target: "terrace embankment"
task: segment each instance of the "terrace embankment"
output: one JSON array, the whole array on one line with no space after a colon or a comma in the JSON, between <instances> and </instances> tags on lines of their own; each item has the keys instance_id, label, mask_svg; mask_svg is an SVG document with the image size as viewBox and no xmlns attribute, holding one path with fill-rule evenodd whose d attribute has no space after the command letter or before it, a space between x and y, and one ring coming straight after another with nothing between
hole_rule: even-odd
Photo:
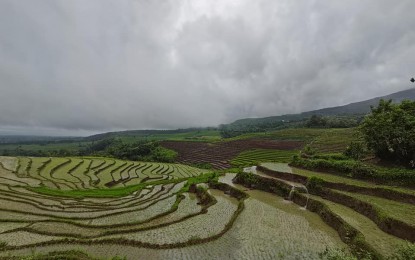
<instances>
[{"instance_id":1,"label":"terrace embankment","mask_svg":"<svg viewBox=\"0 0 415 260\"><path fill-rule=\"evenodd\" d=\"M400 188L393 186L379 185L374 183L331 174L306 170L288 166L288 164L282 163L264 163L255 168L260 172L264 173L270 176L288 181L292 181L306 185L309 178L313 176L322 179L322 185L327 188L344 191L380 197L388 199L415 205L415 191L410 189Z\"/></svg>"},{"instance_id":2,"label":"terrace embankment","mask_svg":"<svg viewBox=\"0 0 415 260\"><path fill-rule=\"evenodd\" d=\"M372 255L374 258L381 259L382 255L370 244L365 239L361 231L353 227L323 203L322 202L306 196L295 191L292 195L292 201L302 206L306 205L308 210L317 213L323 221L336 230L343 241L350 246L354 253L359 255L368 253ZM274 178L262 176L250 173L239 173L235 179L235 182L248 187L252 187L276 194L283 197L288 197L292 186L284 181Z\"/></svg>"},{"instance_id":3,"label":"terrace embankment","mask_svg":"<svg viewBox=\"0 0 415 260\"><path fill-rule=\"evenodd\" d=\"M200 215L200 221L197 225L185 226L184 230L177 233L178 238L175 238L176 234L172 234L171 238L166 238L165 241L175 239L184 240L183 235L196 241L200 238L213 233L217 225L224 227L220 222L225 222L227 213L232 206L233 210L239 205L242 198L244 207L226 231L217 238L189 246L174 248L147 248L125 244L71 244L47 245L35 248L37 252L45 252L77 248L98 256L107 257L116 255L125 256L129 259L135 259L139 256L144 259L277 259L317 259L319 253L328 248L341 248L345 246L336 232L321 220L317 214L303 210L295 204L287 202L273 194L257 190L248 190L242 186L234 184L230 181L235 175L228 175L220 178L220 183L211 185L216 189L210 189L210 194L221 204L225 201L227 209L216 213L212 216L214 209L209 207L206 214ZM190 197L195 195L187 194L189 200L184 199L180 204L175 214L182 214L181 204L187 201L191 204L184 210L189 211L195 204L191 201ZM13 254L28 254L33 248L13 250ZM170 219L170 214L154 221L165 220ZM207 221L214 221L213 225L206 225ZM175 229L174 225L169 225L165 228ZM200 234L202 237L196 237L195 234ZM154 234L159 237L163 234ZM208 216L213 218L208 220ZM156 239L151 237L147 239Z\"/></svg>"},{"instance_id":4,"label":"terrace embankment","mask_svg":"<svg viewBox=\"0 0 415 260\"><path fill-rule=\"evenodd\" d=\"M412 217L415 208L411 202L411 190L399 189L395 190L395 187L370 187L377 185L366 182L350 180L353 184L343 183L334 183L319 179L320 188L310 190L323 198L324 202L329 201L338 207L330 207L336 209L339 216L343 217L342 212L345 212L347 220L350 220L350 211L340 210L343 204L355 212L354 219L360 219L361 224L371 220L372 228L375 226L374 232L370 232L368 243L372 248L375 248L384 255L393 252L393 250L385 250L386 246L379 247L375 241L379 240L383 241L382 245L389 244L394 248L404 243L404 240L414 241L415 231L415 224ZM262 184L269 185L278 185L284 187L291 185L303 185L308 183L310 177L317 177L307 172L308 175L292 173L295 171L285 164L263 164L262 166L257 167L259 178L264 178L269 180L258 181L256 177L256 187L262 188ZM350 225L366 235L366 228L358 225ZM303 195L299 194L293 198L303 204L305 199ZM312 211L316 199L315 195L310 201L308 208ZM349 181L347 178L335 176L327 179ZM385 192L389 191L397 196L391 196L388 200ZM327 174L316 173L321 178ZM346 191L335 191L334 189L344 190L346 186ZM365 195L365 193L373 194L376 196ZM316 208L321 208L325 208L321 205ZM268 186L267 190L272 191ZM281 188L275 190L281 191ZM273 179L272 183L269 179ZM348 192L351 190L355 192Z\"/></svg>"}]
</instances>

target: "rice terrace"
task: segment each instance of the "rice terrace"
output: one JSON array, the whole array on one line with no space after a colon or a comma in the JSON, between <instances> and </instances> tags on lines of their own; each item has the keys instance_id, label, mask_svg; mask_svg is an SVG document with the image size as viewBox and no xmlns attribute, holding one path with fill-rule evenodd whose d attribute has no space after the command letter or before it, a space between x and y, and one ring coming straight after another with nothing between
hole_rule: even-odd
<instances>
[{"instance_id":1,"label":"rice terrace","mask_svg":"<svg viewBox=\"0 0 415 260\"><path fill-rule=\"evenodd\" d=\"M415 0L386 1L380 0L353 1L227 0L173 0L167 1L115 0L0 0L0 260L148 260L169 259L204 260L415 260L415 30Z\"/></svg>"},{"instance_id":2,"label":"rice terrace","mask_svg":"<svg viewBox=\"0 0 415 260\"><path fill-rule=\"evenodd\" d=\"M356 130L352 129L320 129L294 128L263 134L241 136L233 140L201 140L206 132L189 130L185 138L171 133L172 141L151 141L158 150L175 152L177 160L187 164L125 160L100 156L68 156L64 157L0 156L0 223L1 259L19 259L25 257L82 259L109 258L115 257L133 259L176 258L225 259L324 259L334 255L353 254L370 259L384 259L395 255L397 249L406 248L415 241L415 190L410 188L413 183L412 170L401 169L400 179L389 178L376 180L376 176L351 176L347 169L342 172L327 170L306 170L311 162L352 162L350 158L339 152L347 147ZM22 144L20 153L31 153L31 146ZM95 141L94 147L99 147L108 140ZM343 142L332 142L334 134ZM312 149L325 151L308 155ZM398 184L406 179L410 186ZM117 138L128 140L121 132ZM188 141L190 135L200 141ZM388 168L376 166L378 172ZM223 158L219 162L213 158ZM212 133L218 130L205 130ZM151 137L158 140L157 134Z\"/></svg>"}]
</instances>

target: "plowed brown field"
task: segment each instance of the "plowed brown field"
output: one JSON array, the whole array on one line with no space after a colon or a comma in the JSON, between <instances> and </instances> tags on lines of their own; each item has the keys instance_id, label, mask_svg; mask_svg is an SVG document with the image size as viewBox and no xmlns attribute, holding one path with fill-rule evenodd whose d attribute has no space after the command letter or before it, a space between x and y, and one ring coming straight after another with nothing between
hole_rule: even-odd
<instances>
[{"instance_id":1,"label":"plowed brown field","mask_svg":"<svg viewBox=\"0 0 415 260\"><path fill-rule=\"evenodd\" d=\"M176 141L165 141L160 144L166 148L174 150L178 153L177 161L182 163L193 164L207 163L211 164L214 169L225 169L230 167L230 161L240 153L247 150L256 149L267 149L290 150L300 149L305 144L301 141L283 141L260 139L249 139L247 140L238 140L226 142L211 143Z\"/></svg>"}]
</instances>

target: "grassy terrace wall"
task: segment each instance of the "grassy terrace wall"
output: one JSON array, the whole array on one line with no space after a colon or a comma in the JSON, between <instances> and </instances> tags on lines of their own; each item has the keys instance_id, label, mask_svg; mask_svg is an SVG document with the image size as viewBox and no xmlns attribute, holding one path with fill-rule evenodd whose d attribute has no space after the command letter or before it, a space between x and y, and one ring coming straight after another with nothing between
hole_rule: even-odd
<instances>
[{"instance_id":1,"label":"grassy terrace wall","mask_svg":"<svg viewBox=\"0 0 415 260\"><path fill-rule=\"evenodd\" d=\"M325 188L324 188L317 194L324 198L337 203L344 205L358 212L367 217L377 224L377 226L385 232L400 238L413 242L415 242L415 226L409 225L409 224L391 217L384 213L382 209L378 208L371 204L360 200L356 198Z\"/></svg>"},{"instance_id":2,"label":"grassy terrace wall","mask_svg":"<svg viewBox=\"0 0 415 260\"><path fill-rule=\"evenodd\" d=\"M349 207L367 217L373 221L385 232L400 238L414 242L415 242L415 227L404 222L391 217L386 214L380 209L369 203L360 200L342 193L336 192L331 189L336 189L346 191L357 192L361 193L413 204L415 200L414 196L396 191L382 188L377 188L361 187L340 183L333 183L318 179L320 187L314 189L309 187L310 192L329 200ZM305 176L271 170L258 165L257 169L271 176L308 185L310 179Z\"/></svg>"},{"instance_id":3,"label":"grassy terrace wall","mask_svg":"<svg viewBox=\"0 0 415 260\"><path fill-rule=\"evenodd\" d=\"M308 201L307 209L318 214L322 219L326 223L337 231L341 239L347 244L348 244L354 253L359 256L365 255L368 253L375 259L382 259L382 256L371 246L366 242L362 233L347 223L339 216L333 212L323 203L311 198ZM291 186L285 182L260 176L248 173L239 173L234 181L245 186L262 190L274 193L282 197L288 197L291 189ZM293 198L292 198L295 203L303 206L306 204L307 197L299 193L295 192Z\"/></svg>"},{"instance_id":4,"label":"grassy terrace wall","mask_svg":"<svg viewBox=\"0 0 415 260\"><path fill-rule=\"evenodd\" d=\"M290 165L306 169L327 172L344 176L350 176L357 179L368 180L376 183L406 186L414 188L415 186L415 169L387 168L369 165L356 160L339 160L327 158L328 159L315 158L317 159L310 158L308 159L295 156Z\"/></svg>"},{"instance_id":5,"label":"grassy terrace wall","mask_svg":"<svg viewBox=\"0 0 415 260\"><path fill-rule=\"evenodd\" d=\"M322 185L327 188L345 191L350 192L354 192L369 195L375 196L397 201L411 204L415 204L415 195L410 194L401 192L395 190L379 187L367 187L359 186L343 183L330 182L322 179L321 182ZM262 172L270 176L289 181L292 181L307 185L308 180L309 178L305 176L297 174L278 171L269 169L263 166L257 166L257 170Z\"/></svg>"}]
</instances>

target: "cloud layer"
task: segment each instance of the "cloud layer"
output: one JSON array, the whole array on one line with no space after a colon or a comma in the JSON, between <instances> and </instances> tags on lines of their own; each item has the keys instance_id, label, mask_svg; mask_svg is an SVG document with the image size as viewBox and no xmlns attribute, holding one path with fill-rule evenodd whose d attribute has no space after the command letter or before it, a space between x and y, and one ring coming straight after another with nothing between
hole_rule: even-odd
<instances>
[{"instance_id":1,"label":"cloud layer","mask_svg":"<svg viewBox=\"0 0 415 260\"><path fill-rule=\"evenodd\" d=\"M0 130L15 129L40 132L44 129L55 129L60 133L88 133L122 129L173 128L196 126L211 126L245 117L256 117L292 113L353 102L410 88L409 78L415 76L415 4L413 0L391 1L387 0L339 1L243 0L239 1L211 0L140 1L128 0L55 0L33 1L0 0Z\"/></svg>"}]
</instances>

